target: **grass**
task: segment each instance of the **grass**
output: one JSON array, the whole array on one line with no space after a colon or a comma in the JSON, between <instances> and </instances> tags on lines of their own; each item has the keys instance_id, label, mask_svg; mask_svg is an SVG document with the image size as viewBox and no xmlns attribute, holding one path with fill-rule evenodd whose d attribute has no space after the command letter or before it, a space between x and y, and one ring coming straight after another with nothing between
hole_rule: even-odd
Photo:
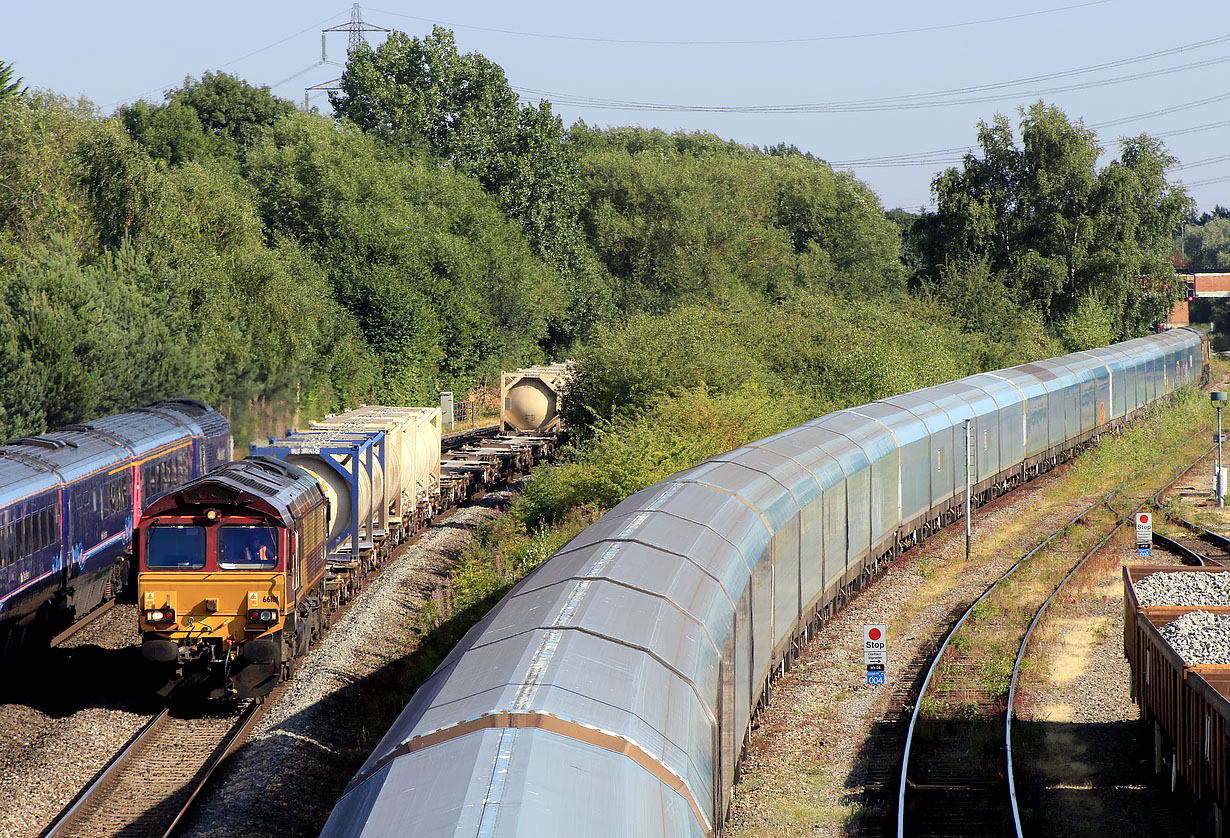
<instances>
[{"instance_id":1,"label":"grass","mask_svg":"<svg viewBox=\"0 0 1230 838\"><path fill-rule=\"evenodd\" d=\"M1019 644L1034 614L1080 557L1093 547L1116 520L1105 506L1091 511L1080 523L1068 525L1050 546L1037 552L973 610L968 620L950 641L952 659L942 663L933 687L938 695L968 691L972 683L983 695L983 703L993 707L1006 696ZM1157 489L1178 462L1190 462L1204 447L1203 439L1191 435L1207 421L1204 397L1194 390L1184 390L1170 403L1151 411L1134 426L1104 439L1101 445L1079 457L1074 466L1050 485L1040 511L1055 510L1063 506L1091 506L1098 498L1118 489L1122 512ZM990 548L1000 554L1023 536L1023 531L989 533ZM1080 574L1071 581L1075 592L1088 588L1102 567L1096 563L1089 574ZM934 569L934 581L954 583L965 568L953 568L952 573ZM1030 526L1036 526L1036 516L1030 516ZM1111 557L1092 561L1116 561Z\"/></svg>"}]
</instances>

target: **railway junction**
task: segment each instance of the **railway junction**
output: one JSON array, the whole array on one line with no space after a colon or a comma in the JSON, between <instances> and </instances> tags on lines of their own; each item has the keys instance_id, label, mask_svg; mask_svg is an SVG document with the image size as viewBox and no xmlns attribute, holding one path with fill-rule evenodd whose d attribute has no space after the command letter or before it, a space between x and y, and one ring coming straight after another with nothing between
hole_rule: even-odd
<instances>
[{"instance_id":1,"label":"railway junction","mask_svg":"<svg viewBox=\"0 0 1230 838\"><path fill-rule=\"evenodd\" d=\"M773 700L759 713L736 787L726 835L831 834L915 835L1011 834L1014 816L1028 834L1207 835L1209 813L1154 775L1153 746L1142 737L1123 653L1122 567L1142 563L1123 523L1155 498L1167 511L1211 527L1219 520L1204 502L1212 475L1207 428L1196 429L1126 476L1111 469L1100 483L1081 466L1063 466L978 510L973 551L967 561L960 529L951 527L882 569L881 575L827 622L772 687ZM406 671L416 665L413 632L387 632L387 626L406 626L417 605L430 595L476 522L493 516L506 496L495 492L426 533L366 588L290 683L273 695L238 749L172 828L177 836L316 834L343 784L408 697L397 690ZM0 834L45 833L56 810L69 814L75 794L157 711L121 685L140 679L132 651L135 637L132 607L121 605L66 639L51 653L74 662L74 673L119 673L89 706L64 699L66 681L47 683L48 692L21 692L0 709L14 735L3 755ZM862 648L864 626L884 623L889 638L885 685L867 684ZM119 826L94 816L94 833L76 824L57 834L167 834L161 820L141 810ZM996 595L995 582L1015 568L1031 581ZM1005 725L1014 735L1015 763L1003 762ZM173 795L150 785L144 804L163 804ZM1167 559L1159 548L1149 562L1184 562L1180 547ZM1179 527L1161 524L1180 540L1192 538ZM914 752L902 756L912 729ZM214 719L226 731L238 722ZM1005 702L1005 681L1016 696Z\"/></svg>"}]
</instances>

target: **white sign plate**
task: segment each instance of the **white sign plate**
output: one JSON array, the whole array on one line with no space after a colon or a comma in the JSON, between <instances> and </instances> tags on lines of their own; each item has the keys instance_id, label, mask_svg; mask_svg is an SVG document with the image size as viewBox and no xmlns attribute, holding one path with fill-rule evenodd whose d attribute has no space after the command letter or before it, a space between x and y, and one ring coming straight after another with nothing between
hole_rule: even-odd
<instances>
[{"instance_id":1,"label":"white sign plate","mask_svg":"<svg viewBox=\"0 0 1230 838\"><path fill-rule=\"evenodd\" d=\"M886 640L886 625L881 624L864 625L864 654L865 664L870 665L875 664L882 665L886 664L887 651Z\"/></svg>"},{"instance_id":2,"label":"white sign plate","mask_svg":"<svg viewBox=\"0 0 1230 838\"><path fill-rule=\"evenodd\" d=\"M1153 517L1151 512L1139 512L1135 514L1136 530L1136 539L1138 545L1150 545L1152 540L1152 523Z\"/></svg>"}]
</instances>

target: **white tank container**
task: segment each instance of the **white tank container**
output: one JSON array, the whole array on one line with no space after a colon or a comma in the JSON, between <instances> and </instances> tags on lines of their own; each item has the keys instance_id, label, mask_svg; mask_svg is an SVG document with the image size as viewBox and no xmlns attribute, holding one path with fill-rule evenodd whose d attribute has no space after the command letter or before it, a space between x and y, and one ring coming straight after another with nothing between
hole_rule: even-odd
<instances>
[{"instance_id":1,"label":"white tank container","mask_svg":"<svg viewBox=\"0 0 1230 838\"><path fill-rule=\"evenodd\" d=\"M400 441L397 437L396 429L379 427L369 423L351 421L342 415L311 422L309 426L312 430L344 432L369 432L383 429L386 433L386 442L384 448L384 464L383 468L384 488L383 495L387 502L389 514L400 516L400 508L399 501L403 467Z\"/></svg>"},{"instance_id":2,"label":"white tank container","mask_svg":"<svg viewBox=\"0 0 1230 838\"><path fill-rule=\"evenodd\" d=\"M351 412L366 418L384 421L395 420L401 423L401 434L403 445L403 478L406 482L406 490L414 505L425 503L434 508L439 486L441 441L441 410L437 407L366 406Z\"/></svg>"},{"instance_id":3,"label":"white tank container","mask_svg":"<svg viewBox=\"0 0 1230 838\"><path fill-rule=\"evenodd\" d=\"M386 496L390 503L390 513L398 517L410 516L420 504L426 504L430 515L434 512L439 485L441 438L441 412L439 407L373 406L360 407L313 425L328 423L328 427L386 431L386 461L397 460L397 476L389 475Z\"/></svg>"},{"instance_id":4,"label":"white tank container","mask_svg":"<svg viewBox=\"0 0 1230 838\"><path fill-rule=\"evenodd\" d=\"M501 431L552 433L558 431L563 425L559 415L560 401L571 361L555 364L522 369L502 375Z\"/></svg>"},{"instance_id":5,"label":"white tank container","mask_svg":"<svg viewBox=\"0 0 1230 838\"><path fill-rule=\"evenodd\" d=\"M370 540L387 529L387 515L383 514L385 483L383 471L378 461L374 461L371 473L364 466L358 469L359 478L356 487L351 479L340 474L329 462L337 463L348 475L352 472L352 455L304 452L302 448L311 447L330 448L333 441L339 447L349 442L341 439L314 438L310 441L295 441L299 452L288 456L285 461L309 471L316 477L329 501L330 516L329 537L330 541L346 532L352 524L352 491L357 491L359 519L364 522L360 530L360 538Z\"/></svg>"}]
</instances>

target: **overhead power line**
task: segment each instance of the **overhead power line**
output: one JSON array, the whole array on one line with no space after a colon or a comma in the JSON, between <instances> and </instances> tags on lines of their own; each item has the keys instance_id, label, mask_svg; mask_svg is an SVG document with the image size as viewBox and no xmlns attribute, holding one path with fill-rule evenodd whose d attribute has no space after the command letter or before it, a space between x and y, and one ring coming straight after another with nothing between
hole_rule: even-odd
<instances>
[{"instance_id":1,"label":"overhead power line","mask_svg":"<svg viewBox=\"0 0 1230 838\"><path fill-rule=\"evenodd\" d=\"M844 160L830 161L830 165L838 168L946 165L954 165L964 160L964 154L972 150L972 144L962 147L953 147L922 152L912 152ZM1092 125L1092 129L1128 123L1158 115L1221 101L1230 97L1229 93L1195 102L1155 111L1130 116ZM1230 119L1155 133L1150 135L1163 140L1230 126Z\"/></svg>"},{"instance_id":2,"label":"overhead power line","mask_svg":"<svg viewBox=\"0 0 1230 838\"><path fill-rule=\"evenodd\" d=\"M318 29L323 25L333 20L343 13L335 13L293 34L239 57L218 65L211 69L220 70L272 49L285 43L310 31ZM167 90L173 85L168 84L149 90L134 97L118 100L107 105L108 110L126 102L142 99L149 95Z\"/></svg>"},{"instance_id":3,"label":"overhead power line","mask_svg":"<svg viewBox=\"0 0 1230 838\"><path fill-rule=\"evenodd\" d=\"M349 32L347 53L366 46L366 33L371 32L387 33L391 31L387 28L367 23L363 19L359 3L353 3L348 23L321 30L321 60L311 68L327 64L345 68L344 64L327 60L327 34L331 32ZM325 92L339 90L341 77L329 81L305 87L303 110L309 110L311 99ZM304 70L292 77L293 78L308 70Z\"/></svg>"},{"instance_id":4,"label":"overhead power line","mask_svg":"<svg viewBox=\"0 0 1230 838\"><path fill-rule=\"evenodd\" d=\"M1063 86L1022 91L1011 89L1046 81L1072 77L1157 59L1182 52L1230 42L1230 34L1214 39L1116 61L1043 75L984 85L909 95L813 103L772 105L694 105L611 99L568 94L514 86L519 93L548 99L553 103L604 110L765 114L770 113L849 113L906 110L984 103L1023 96L1045 95L1089 89L1185 72L1230 62L1229 55L1164 68ZM985 96L970 96L966 94L1003 91Z\"/></svg>"},{"instance_id":5,"label":"overhead power line","mask_svg":"<svg viewBox=\"0 0 1230 838\"><path fill-rule=\"evenodd\" d=\"M763 39L719 40L624 39L604 37L555 34L503 29L466 24L451 23L408 14L377 9L371 10L384 14L442 26L452 29L466 29L514 36L566 41L628 45L669 46L736 46L775 45L867 39L942 31L1018 20L1103 5L1115 0L1093 0L1087 2L1004 16L947 24L873 32Z\"/></svg>"}]
</instances>

